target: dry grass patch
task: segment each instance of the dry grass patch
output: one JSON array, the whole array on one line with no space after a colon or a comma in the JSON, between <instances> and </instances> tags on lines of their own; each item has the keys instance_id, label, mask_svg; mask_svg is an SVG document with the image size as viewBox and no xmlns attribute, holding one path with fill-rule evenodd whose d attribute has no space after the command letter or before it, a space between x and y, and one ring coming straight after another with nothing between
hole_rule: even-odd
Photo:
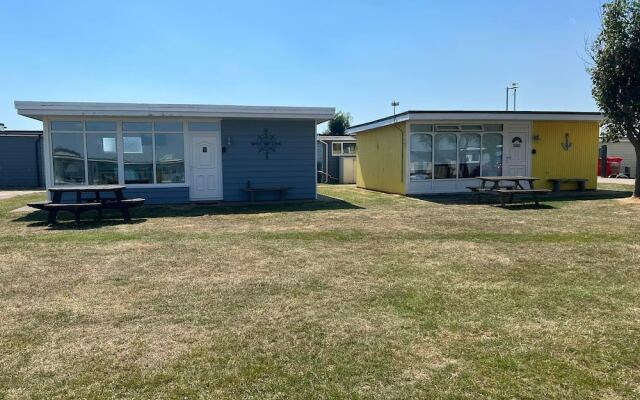
<instances>
[{"instance_id":1,"label":"dry grass patch","mask_svg":"<svg viewBox=\"0 0 640 400\"><path fill-rule=\"evenodd\" d=\"M415 199L360 190L350 186L322 186L321 192L338 200L331 202L249 207L150 207L135 214L144 219L135 224L66 222L53 231L39 222L43 215L18 215L8 213L36 196L0 201L0 398L563 398L631 398L640 395L640 313L636 299L640 298L640 210L611 199L547 202L548 207L500 209L489 205L470 205L456 199Z\"/></svg>"}]
</instances>

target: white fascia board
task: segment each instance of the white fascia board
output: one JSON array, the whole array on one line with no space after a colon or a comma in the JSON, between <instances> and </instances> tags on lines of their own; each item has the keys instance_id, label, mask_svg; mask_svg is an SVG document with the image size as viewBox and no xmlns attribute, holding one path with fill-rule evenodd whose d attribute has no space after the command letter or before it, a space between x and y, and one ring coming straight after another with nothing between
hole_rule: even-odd
<instances>
[{"instance_id":1,"label":"white fascia board","mask_svg":"<svg viewBox=\"0 0 640 400\"><path fill-rule=\"evenodd\" d=\"M102 117L181 117L228 118L289 119L316 120L318 124L333 118L336 109L328 107L297 107L263 106L211 105L176 104L110 103L60 102L15 101L15 106L19 115L41 120L47 116Z\"/></svg>"},{"instance_id":2,"label":"white fascia board","mask_svg":"<svg viewBox=\"0 0 640 400\"><path fill-rule=\"evenodd\" d=\"M327 140L330 141L356 141L356 137L354 136L347 135L341 136L318 135L317 139L323 141Z\"/></svg>"},{"instance_id":3,"label":"white fascia board","mask_svg":"<svg viewBox=\"0 0 640 400\"><path fill-rule=\"evenodd\" d=\"M401 115L394 119L388 119L360 126L349 128L347 129L347 133L350 135L358 134L356 133L391 125L400 122L406 121L410 119L410 114L404 114L406 115Z\"/></svg>"},{"instance_id":4,"label":"white fascia board","mask_svg":"<svg viewBox=\"0 0 640 400\"><path fill-rule=\"evenodd\" d=\"M492 113L413 113L409 115L409 120L413 121L428 120L452 120L461 121L469 120L508 121L596 121L600 121L604 118L599 114L563 113L516 113Z\"/></svg>"},{"instance_id":5,"label":"white fascia board","mask_svg":"<svg viewBox=\"0 0 640 400\"><path fill-rule=\"evenodd\" d=\"M394 124L398 122L407 121L425 122L432 121L444 122L451 121L592 121L597 122L602 121L603 115L598 113L544 112L515 112L511 113L501 112L496 113L488 112L411 112L394 118L390 118L350 128L346 131L349 135L370 130Z\"/></svg>"}]
</instances>

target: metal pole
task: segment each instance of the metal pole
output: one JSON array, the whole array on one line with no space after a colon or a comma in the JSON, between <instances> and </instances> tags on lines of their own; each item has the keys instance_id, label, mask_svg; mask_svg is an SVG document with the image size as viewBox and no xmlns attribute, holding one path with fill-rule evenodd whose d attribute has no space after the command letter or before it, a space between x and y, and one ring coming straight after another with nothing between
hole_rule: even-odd
<instances>
[{"instance_id":1,"label":"metal pole","mask_svg":"<svg viewBox=\"0 0 640 400\"><path fill-rule=\"evenodd\" d=\"M518 87L514 86L513 91L513 111L516 111L516 98L517 88Z\"/></svg>"},{"instance_id":2,"label":"metal pole","mask_svg":"<svg viewBox=\"0 0 640 400\"><path fill-rule=\"evenodd\" d=\"M508 111L509 109L509 87L507 87L506 90L506 102L505 111Z\"/></svg>"}]
</instances>

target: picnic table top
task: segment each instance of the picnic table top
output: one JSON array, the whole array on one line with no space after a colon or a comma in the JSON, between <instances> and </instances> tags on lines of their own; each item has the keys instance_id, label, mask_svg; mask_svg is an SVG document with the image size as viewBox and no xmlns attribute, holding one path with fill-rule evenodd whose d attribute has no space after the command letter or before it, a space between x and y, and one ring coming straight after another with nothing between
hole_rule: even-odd
<instances>
[{"instance_id":1,"label":"picnic table top","mask_svg":"<svg viewBox=\"0 0 640 400\"><path fill-rule=\"evenodd\" d=\"M525 181L523 180L530 181L539 180L540 178L535 177L521 176L480 176L482 177L477 177L477 179L494 182L501 181Z\"/></svg>"},{"instance_id":2,"label":"picnic table top","mask_svg":"<svg viewBox=\"0 0 640 400\"><path fill-rule=\"evenodd\" d=\"M126 187L122 185L83 185L79 186L65 186L49 188L48 187L48 191L53 192L92 192L111 191L115 191L124 190Z\"/></svg>"}]
</instances>

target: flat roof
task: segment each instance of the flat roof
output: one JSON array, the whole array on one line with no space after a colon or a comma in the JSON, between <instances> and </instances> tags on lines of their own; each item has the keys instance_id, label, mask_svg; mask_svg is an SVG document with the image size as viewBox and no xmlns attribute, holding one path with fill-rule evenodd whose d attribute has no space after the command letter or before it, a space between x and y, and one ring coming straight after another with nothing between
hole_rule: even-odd
<instances>
[{"instance_id":1,"label":"flat roof","mask_svg":"<svg viewBox=\"0 0 640 400\"><path fill-rule=\"evenodd\" d=\"M321 134L317 135L317 140L338 141L354 141L356 140L356 136L352 135L326 135Z\"/></svg>"},{"instance_id":2,"label":"flat roof","mask_svg":"<svg viewBox=\"0 0 640 400\"><path fill-rule=\"evenodd\" d=\"M336 110L332 107L302 107L268 106L211 105L193 104L166 104L71 102L19 101L15 101L15 107L19 115L40 120L46 117L189 117L216 118L245 118L314 120L320 123L333 118Z\"/></svg>"},{"instance_id":3,"label":"flat roof","mask_svg":"<svg viewBox=\"0 0 640 400\"><path fill-rule=\"evenodd\" d=\"M4 131L0 131L0 136L21 136L23 137L28 136L40 136L44 133L43 132L42 130L2 130Z\"/></svg>"},{"instance_id":4,"label":"flat roof","mask_svg":"<svg viewBox=\"0 0 640 400\"><path fill-rule=\"evenodd\" d=\"M479 121L483 120L498 121L505 121L520 120L524 121L541 120L545 120L588 121L602 121L603 115L599 112L548 111L478 111L456 110L411 110L368 122L352 126L346 131L351 134L385 126L400 122L409 121L428 121L432 120L437 121Z\"/></svg>"}]
</instances>

